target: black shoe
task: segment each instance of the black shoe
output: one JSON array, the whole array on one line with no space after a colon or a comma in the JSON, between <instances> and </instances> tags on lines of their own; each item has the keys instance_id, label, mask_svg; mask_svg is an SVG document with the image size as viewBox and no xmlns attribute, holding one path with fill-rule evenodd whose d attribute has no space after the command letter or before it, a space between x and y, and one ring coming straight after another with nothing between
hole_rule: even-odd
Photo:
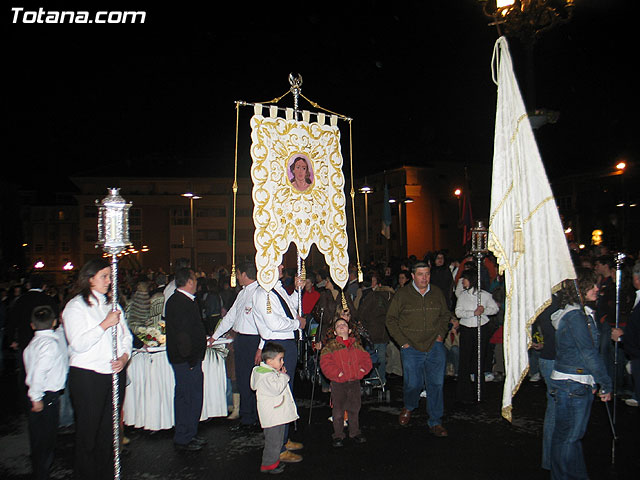
<instances>
[{"instance_id":1,"label":"black shoe","mask_svg":"<svg viewBox=\"0 0 640 480\"><path fill-rule=\"evenodd\" d=\"M199 444L195 443L193 440L187 444L180 444L174 443L174 446L176 450L181 451L189 451L193 452L202 450L203 446Z\"/></svg>"},{"instance_id":2,"label":"black shoe","mask_svg":"<svg viewBox=\"0 0 640 480\"><path fill-rule=\"evenodd\" d=\"M357 444L362 444L367 442L367 438L362 435L358 435L356 436L351 438L351 441Z\"/></svg>"},{"instance_id":3,"label":"black shoe","mask_svg":"<svg viewBox=\"0 0 640 480\"><path fill-rule=\"evenodd\" d=\"M202 446L206 445L208 442L209 441L205 438L197 435L193 437L191 442L196 444Z\"/></svg>"},{"instance_id":4,"label":"black shoe","mask_svg":"<svg viewBox=\"0 0 640 480\"><path fill-rule=\"evenodd\" d=\"M344 446L343 440L339 438L334 438L332 441L332 446L335 448L339 448Z\"/></svg>"}]
</instances>

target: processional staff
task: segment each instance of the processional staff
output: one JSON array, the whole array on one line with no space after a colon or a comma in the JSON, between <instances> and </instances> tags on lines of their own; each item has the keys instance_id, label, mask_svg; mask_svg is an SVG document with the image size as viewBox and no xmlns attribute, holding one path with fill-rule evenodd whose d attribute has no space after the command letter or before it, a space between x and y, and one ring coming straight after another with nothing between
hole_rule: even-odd
<instances>
[{"instance_id":1,"label":"processional staff","mask_svg":"<svg viewBox=\"0 0 640 480\"><path fill-rule=\"evenodd\" d=\"M119 194L119 188L108 188L109 194L100 202L96 200L98 208L98 241L95 247L101 247L111 258L112 290L112 311L118 311L118 255L130 245L128 216L131 203L127 203ZM113 433L114 467L114 480L120 480L120 422L119 399L119 378L117 373L112 372L112 411ZM112 360L116 361L118 357L117 352L117 324L111 327L112 339Z\"/></svg>"},{"instance_id":2,"label":"processional staff","mask_svg":"<svg viewBox=\"0 0 640 480\"><path fill-rule=\"evenodd\" d=\"M477 287L476 291L477 303L477 307L481 307L481 265L482 259L488 252L488 230L484 226L482 221L478 221L475 227L471 231L471 238L472 244L471 253L475 256L477 263ZM481 401L481 343L481 314L476 315L477 323L477 373L476 377L477 387L477 402Z\"/></svg>"}]
</instances>

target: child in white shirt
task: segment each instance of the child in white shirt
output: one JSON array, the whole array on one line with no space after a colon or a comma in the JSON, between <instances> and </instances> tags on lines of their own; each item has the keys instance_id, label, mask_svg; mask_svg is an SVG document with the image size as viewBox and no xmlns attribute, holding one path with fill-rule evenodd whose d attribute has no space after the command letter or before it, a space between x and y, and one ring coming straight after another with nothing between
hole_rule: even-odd
<instances>
[{"instance_id":1,"label":"child in white shirt","mask_svg":"<svg viewBox=\"0 0 640 480\"><path fill-rule=\"evenodd\" d=\"M49 471L52 464L58 426L59 408L59 399L65 386L68 369L68 360L67 351L54 329L57 321L56 316L52 308L48 306L41 306L34 309L32 316L31 326L36 333L23 352L23 357L26 374L25 384L28 388L28 395L32 406L28 421L32 462L35 480L49 479Z\"/></svg>"}]
</instances>

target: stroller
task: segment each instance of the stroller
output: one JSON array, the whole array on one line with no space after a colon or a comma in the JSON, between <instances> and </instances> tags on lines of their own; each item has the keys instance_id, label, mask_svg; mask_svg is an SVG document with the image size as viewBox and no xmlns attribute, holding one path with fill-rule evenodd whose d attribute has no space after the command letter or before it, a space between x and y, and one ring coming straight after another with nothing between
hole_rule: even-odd
<instances>
[{"instance_id":1,"label":"stroller","mask_svg":"<svg viewBox=\"0 0 640 480\"><path fill-rule=\"evenodd\" d=\"M371 397L375 391L377 395L377 401L379 402L390 403L391 399L391 392L386 387L386 382L383 381L379 371L380 363L379 351L372 344L365 347L365 348L371 357L372 363L372 369L369 375L362 380L362 390L363 396Z\"/></svg>"}]
</instances>

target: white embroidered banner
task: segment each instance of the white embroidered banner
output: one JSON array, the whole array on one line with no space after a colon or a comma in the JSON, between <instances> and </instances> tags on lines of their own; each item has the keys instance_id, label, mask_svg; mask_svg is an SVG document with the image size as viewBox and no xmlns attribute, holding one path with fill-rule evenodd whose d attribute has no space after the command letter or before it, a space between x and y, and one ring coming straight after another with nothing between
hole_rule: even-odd
<instances>
[{"instance_id":1,"label":"white embroidered banner","mask_svg":"<svg viewBox=\"0 0 640 480\"><path fill-rule=\"evenodd\" d=\"M337 285L344 287L348 280L348 241L346 226L343 162L340 147L340 132L337 126L274 117L268 118L256 113L251 119L252 135L251 157L253 161L251 171L253 186L252 194L254 205L253 217L255 226L254 241L256 252L257 280L264 289L270 290L278 280L278 267L291 242L295 244L301 257L306 259L313 243L324 256L332 278Z\"/></svg>"}]
</instances>

